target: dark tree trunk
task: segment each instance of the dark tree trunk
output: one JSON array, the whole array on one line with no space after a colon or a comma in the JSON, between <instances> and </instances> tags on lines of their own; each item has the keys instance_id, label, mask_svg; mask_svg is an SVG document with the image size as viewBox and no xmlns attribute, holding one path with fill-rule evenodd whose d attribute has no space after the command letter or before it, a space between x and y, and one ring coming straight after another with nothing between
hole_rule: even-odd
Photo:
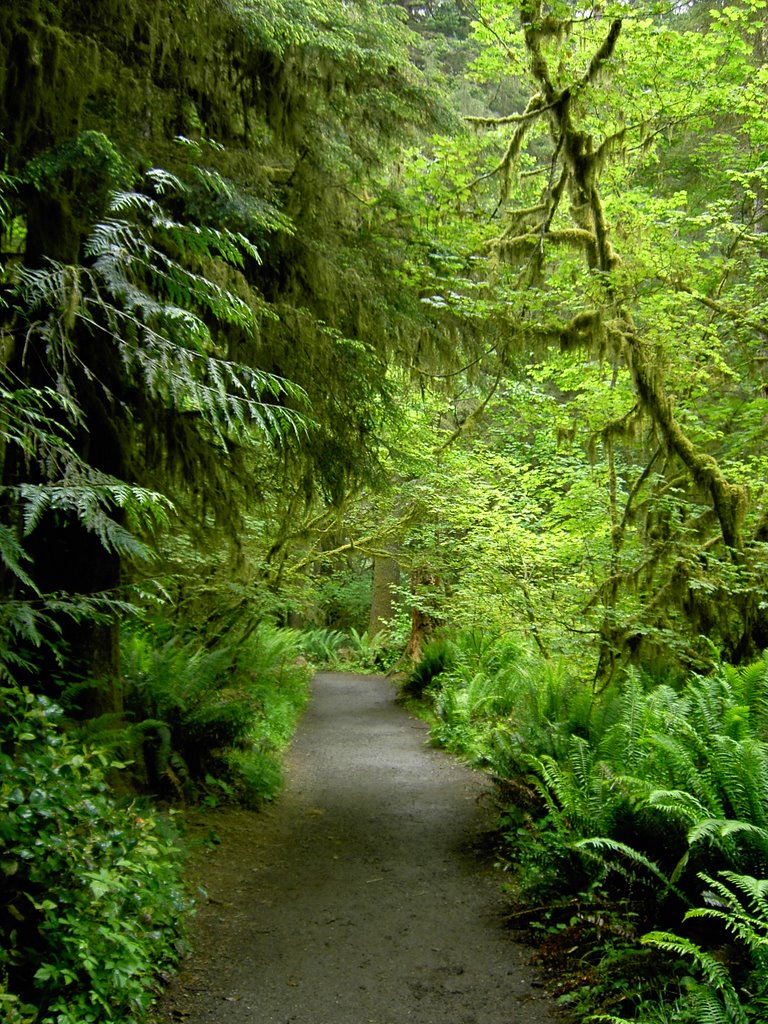
<instances>
[{"instance_id":1,"label":"dark tree trunk","mask_svg":"<svg viewBox=\"0 0 768 1024\"><path fill-rule=\"evenodd\" d=\"M120 556L106 548L97 535L83 526L74 512L48 509L24 543L32 560L30 574L44 598L63 596L62 611L46 612L50 622L42 649L28 652L34 668L24 681L36 689L59 697L62 688L69 689L71 705L87 718L123 710L119 676L119 628L115 617L72 616L63 607L67 596L116 598L121 580ZM62 411L58 415L71 447L87 466L121 480L124 468L123 444L116 426L120 416L121 372L115 344L106 332L97 337L76 316L75 294L67 309L52 309L35 315L58 317L61 330L67 332L68 364L65 375L52 345L22 324L8 365L14 379L36 388L61 388L63 378L83 414L78 424L67 422ZM57 201L48 194L29 204L26 264L43 267L48 256L72 268L73 289L85 228L70 212L78 198L70 196ZM10 452L2 465L5 484L78 483L59 480L60 470ZM112 519L119 519L119 509L109 512Z\"/></svg>"},{"instance_id":2,"label":"dark tree trunk","mask_svg":"<svg viewBox=\"0 0 768 1024\"><path fill-rule=\"evenodd\" d=\"M440 621L433 612L424 610L421 603L420 594L427 587L434 590L438 584L437 578L426 570L422 569L413 572L411 578L411 589L414 596L414 601L411 612L411 626L410 635L403 656L405 662L416 663L422 659L424 647L431 639Z\"/></svg>"},{"instance_id":3,"label":"dark tree trunk","mask_svg":"<svg viewBox=\"0 0 768 1024\"><path fill-rule=\"evenodd\" d=\"M62 685L70 689L69 702L84 718L122 712L119 653L119 626L113 615L106 622L89 618L77 622L64 612L56 617L56 634L50 637L50 649L42 654L40 687L54 695ZM119 557L105 549L98 538L70 518L48 513L31 536L28 549L34 558L34 581L45 595L76 594L86 596L116 597L121 578Z\"/></svg>"}]
</instances>

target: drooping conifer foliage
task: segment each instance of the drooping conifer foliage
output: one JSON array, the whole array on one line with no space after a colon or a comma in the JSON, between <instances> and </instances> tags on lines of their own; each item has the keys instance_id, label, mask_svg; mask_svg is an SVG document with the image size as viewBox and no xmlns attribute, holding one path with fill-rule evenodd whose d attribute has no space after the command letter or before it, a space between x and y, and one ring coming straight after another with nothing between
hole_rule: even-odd
<instances>
[{"instance_id":1,"label":"drooping conifer foliage","mask_svg":"<svg viewBox=\"0 0 768 1024\"><path fill-rule=\"evenodd\" d=\"M191 4L93 5L13 2L3 19L0 118L3 151L4 379L10 414L3 457L5 594L5 660L42 681L63 671L75 679L103 679L90 697L94 709L119 707L116 621L127 559L145 556L147 534L164 522L173 503L176 529L185 517L224 525L236 544L246 511L269 497L289 510L318 493L338 502L353 481L373 471L375 425L386 404L385 366L409 333L414 311L394 283L377 179L387 153L430 116L432 101L407 57L407 33L386 5L324 2L292 5L200 2Z\"/></svg>"}]
</instances>

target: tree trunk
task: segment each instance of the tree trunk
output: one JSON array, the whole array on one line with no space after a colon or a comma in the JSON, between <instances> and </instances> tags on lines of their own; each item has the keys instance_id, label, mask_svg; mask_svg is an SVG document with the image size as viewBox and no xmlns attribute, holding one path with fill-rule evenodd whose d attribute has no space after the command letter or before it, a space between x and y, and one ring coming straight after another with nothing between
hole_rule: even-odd
<instances>
[{"instance_id":1,"label":"tree trunk","mask_svg":"<svg viewBox=\"0 0 768 1024\"><path fill-rule=\"evenodd\" d=\"M386 556L378 556L374 557L373 572L371 610L368 632L369 639L373 639L379 632L391 622L394 615L397 601L395 589L399 583L400 577L399 564L393 556L395 548L391 548L393 554Z\"/></svg>"},{"instance_id":2,"label":"tree trunk","mask_svg":"<svg viewBox=\"0 0 768 1024\"><path fill-rule=\"evenodd\" d=\"M26 652L32 667L24 681L33 688L58 697L68 689L68 701L84 718L122 712L122 695L119 678L119 625L114 614L94 615L77 604L78 597L116 599L121 581L120 556L106 548L96 533L86 528L72 509L48 509L40 518L24 545L32 560L30 575L49 606L42 609L48 623L48 634L39 648ZM21 323L8 367L16 380L37 388L66 387L77 402L82 415L80 423L68 423L63 412L56 412L72 449L87 467L121 480L125 463L124 442L120 429L122 383L119 355L109 337L97 337L76 317L79 290L77 270L85 227L70 211L79 205L73 198L43 195L29 206L26 264L43 268L48 257L71 268L71 295L61 295L61 307L48 310L62 335L66 331L69 365L63 370L57 346ZM3 464L3 482L15 487L21 484L81 486L86 493L91 485L85 480L68 480L66 471L53 460L33 462L17 451L8 455ZM108 514L119 521L118 508Z\"/></svg>"},{"instance_id":3,"label":"tree trunk","mask_svg":"<svg viewBox=\"0 0 768 1024\"><path fill-rule=\"evenodd\" d=\"M411 588L414 598L411 613L411 626L410 635L403 656L403 661L415 664L421 660L424 648L431 638L440 621L433 611L424 608L422 594L426 588L435 589L439 582L436 576L424 569L414 570L411 576Z\"/></svg>"},{"instance_id":4,"label":"tree trunk","mask_svg":"<svg viewBox=\"0 0 768 1024\"><path fill-rule=\"evenodd\" d=\"M47 648L41 652L41 677L33 685L58 697L57 689L66 688L72 692L67 701L85 718L122 713L123 705L120 677L119 625L114 615L97 619L90 616L78 621L63 612L55 617L56 630ZM97 537L69 518L65 519L57 513L49 513L42 520L30 539L28 549L34 560L34 577L39 589L46 595L72 595L116 597L121 578L119 557L105 549Z\"/></svg>"}]
</instances>

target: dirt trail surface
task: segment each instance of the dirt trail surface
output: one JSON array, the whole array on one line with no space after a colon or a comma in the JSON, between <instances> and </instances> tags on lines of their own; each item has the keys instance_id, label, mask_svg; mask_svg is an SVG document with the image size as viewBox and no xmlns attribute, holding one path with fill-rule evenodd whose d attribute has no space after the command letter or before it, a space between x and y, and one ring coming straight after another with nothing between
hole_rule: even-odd
<instances>
[{"instance_id":1,"label":"dirt trail surface","mask_svg":"<svg viewBox=\"0 0 768 1024\"><path fill-rule=\"evenodd\" d=\"M516 945L502 926L497 882L471 852L488 822L487 781L428 745L427 728L395 704L393 687L386 679L321 672L314 681L312 699L288 755L286 788L275 806L261 814L229 811L206 820L220 833L221 843L199 869L208 896L194 920L194 952L160 1004L158 1022L194 1024L493 1024L550 1024L559 1018L527 963L528 951Z\"/></svg>"}]
</instances>

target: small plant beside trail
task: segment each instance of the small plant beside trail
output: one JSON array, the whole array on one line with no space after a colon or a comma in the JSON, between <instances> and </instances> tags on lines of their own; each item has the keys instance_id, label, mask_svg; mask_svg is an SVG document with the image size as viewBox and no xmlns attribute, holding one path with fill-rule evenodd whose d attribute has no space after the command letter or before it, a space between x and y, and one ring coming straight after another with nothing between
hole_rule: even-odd
<instances>
[{"instance_id":1,"label":"small plant beside trail","mask_svg":"<svg viewBox=\"0 0 768 1024\"><path fill-rule=\"evenodd\" d=\"M599 694L561 663L549 661L511 641L484 642L475 635L450 639L451 666L432 676L424 692L430 699L434 738L495 775L505 807L501 818L502 846L499 858L509 876L508 888L517 906L511 920L538 936L543 967L550 970L565 1005L584 1015L598 1012L608 1021L642 1020L674 1024L765 1021L768 1015L765 951L768 934L768 659L739 669L721 665L710 677L695 676L673 687L634 672Z\"/></svg>"},{"instance_id":2,"label":"small plant beside trail","mask_svg":"<svg viewBox=\"0 0 768 1024\"><path fill-rule=\"evenodd\" d=\"M106 773L121 768L105 748L76 741L62 726L62 709L47 699L11 686L0 691L4 710L0 727L0 874L4 880L0 908L0 1019L11 1024L132 1024L142 1019L156 992L156 979L177 961L183 949L183 917L189 906L181 881L181 859L172 823L144 805L111 797Z\"/></svg>"},{"instance_id":3,"label":"small plant beside trail","mask_svg":"<svg viewBox=\"0 0 768 1024\"><path fill-rule=\"evenodd\" d=\"M426 645L421 659L411 670L401 688L402 697L406 700L423 700L430 686L451 666L453 659L452 647L446 641L434 641Z\"/></svg>"},{"instance_id":4,"label":"small plant beside trail","mask_svg":"<svg viewBox=\"0 0 768 1024\"><path fill-rule=\"evenodd\" d=\"M125 633L123 650L127 722L113 716L84 723L72 720L58 703L12 684L0 689L0 879L0 1021L4 1024L141 1024L165 977L183 952L186 915L192 905L183 885L183 849L170 812L160 813L149 800L158 794L167 802L196 801L208 806L224 801L253 805L274 797L282 782L280 758L308 696L309 667L299 656L297 634L262 623L224 641L162 637L145 625Z\"/></svg>"}]
</instances>

